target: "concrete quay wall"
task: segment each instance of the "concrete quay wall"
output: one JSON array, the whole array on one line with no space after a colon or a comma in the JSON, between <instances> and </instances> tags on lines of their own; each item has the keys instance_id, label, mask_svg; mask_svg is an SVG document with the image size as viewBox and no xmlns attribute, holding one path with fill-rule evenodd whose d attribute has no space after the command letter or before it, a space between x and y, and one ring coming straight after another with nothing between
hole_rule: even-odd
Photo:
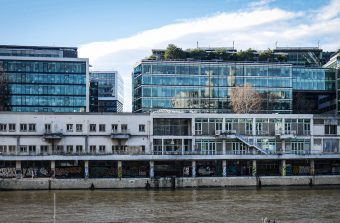
<instances>
[{"instance_id":1,"label":"concrete quay wall","mask_svg":"<svg viewBox=\"0 0 340 223\"><path fill-rule=\"evenodd\" d=\"M271 176L269 177L226 177L182 178L170 179L172 178L161 178L157 179L143 178L120 178L106 179L51 179L47 178L25 179L0 179L0 190L51 190L74 189L91 189L92 186L95 189L122 189L145 188L148 181L150 184L150 188L169 188L173 187L180 188L219 187L233 187L237 186L241 187L276 186L295 186L328 185L340 185L340 176L291 176L279 177Z\"/></svg>"}]
</instances>

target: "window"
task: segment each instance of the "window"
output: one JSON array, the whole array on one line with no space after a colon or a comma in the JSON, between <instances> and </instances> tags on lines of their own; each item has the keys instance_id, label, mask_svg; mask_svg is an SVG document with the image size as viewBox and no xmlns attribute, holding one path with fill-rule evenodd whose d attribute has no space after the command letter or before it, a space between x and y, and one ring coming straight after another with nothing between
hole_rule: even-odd
<instances>
[{"instance_id":1,"label":"window","mask_svg":"<svg viewBox=\"0 0 340 223\"><path fill-rule=\"evenodd\" d=\"M66 126L66 130L69 132L73 132L73 124L67 124Z\"/></svg>"},{"instance_id":2,"label":"window","mask_svg":"<svg viewBox=\"0 0 340 223\"><path fill-rule=\"evenodd\" d=\"M139 125L139 132L145 132L145 126L146 125L143 124Z\"/></svg>"},{"instance_id":3,"label":"window","mask_svg":"<svg viewBox=\"0 0 340 223\"><path fill-rule=\"evenodd\" d=\"M27 124L20 124L20 131L23 132L27 131Z\"/></svg>"},{"instance_id":4,"label":"window","mask_svg":"<svg viewBox=\"0 0 340 223\"><path fill-rule=\"evenodd\" d=\"M8 147L9 153L15 153L16 147L15 145L9 145Z\"/></svg>"},{"instance_id":5,"label":"window","mask_svg":"<svg viewBox=\"0 0 340 223\"><path fill-rule=\"evenodd\" d=\"M47 153L48 151L48 146L46 145L41 145L40 148L40 152L43 153Z\"/></svg>"},{"instance_id":6,"label":"window","mask_svg":"<svg viewBox=\"0 0 340 223\"><path fill-rule=\"evenodd\" d=\"M3 131L7 131L7 124L2 124L1 122L0 127L0 131L5 132Z\"/></svg>"},{"instance_id":7,"label":"window","mask_svg":"<svg viewBox=\"0 0 340 223\"><path fill-rule=\"evenodd\" d=\"M118 131L118 125L117 124L113 124L111 126L113 134L114 133Z\"/></svg>"},{"instance_id":8,"label":"window","mask_svg":"<svg viewBox=\"0 0 340 223\"><path fill-rule=\"evenodd\" d=\"M76 148L76 152L78 153L82 153L83 149L83 146L81 145L77 145Z\"/></svg>"},{"instance_id":9,"label":"window","mask_svg":"<svg viewBox=\"0 0 340 223\"><path fill-rule=\"evenodd\" d=\"M96 124L90 124L90 132L96 132Z\"/></svg>"},{"instance_id":10,"label":"window","mask_svg":"<svg viewBox=\"0 0 340 223\"><path fill-rule=\"evenodd\" d=\"M29 128L30 133L31 132L35 132L36 130L36 124L29 124L28 126Z\"/></svg>"},{"instance_id":11,"label":"window","mask_svg":"<svg viewBox=\"0 0 340 223\"><path fill-rule=\"evenodd\" d=\"M122 124L121 127L121 131L124 132L122 133L127 132L127 124Z\"/></svg>"},{"instance_id":12,"label":"window","mask_svg":"<svg viewBox=\"0 0 340 223\"><path fill-rule=\"evenodd\" d=\"M81 124L76 124L76 131L78 132L82 132L83 130L83 125Z\"/></svg>"},{"instance_id":13,"label":"window","mask_svg":"<svg viewBox=\"0 0 340 223\"><path fill-rule=\"evenodd\" d=\"M57 145L56 147L56 151L59 153L63 152L64 150L64 146L62 145Z\"/></svg>"},{"instance_id":14,"label":"window","mask_svg":"<svg viewBox=\"0 0 340 223\"><path fill-rule=\"evenodd\" d=\"M96 145L90 145L90 152L92 153L96 153Z\"/></svg>"},{"instance_id":15,"label":"window","mask_svg":"<svg viewBox=\"0 0 340 223\"><path fill-rule=\"evenodd\" d=\"M7 146L5 145L0 145L0 155L2 153L6 153L7 151Z\"/></svg>"},{"instance_id":16,"label":"window","mask_svg":"<svg viewBox=\"0 0 340 223\"><path fill-rule=\"evenodd\" d=\"M36 146L34 145L30 145L29 148L29 153L36 153Z\"/></svg>"},{"instance_id":17,"label":"window","mask_svg":"<svg viewBox=\"0 0 340 223\"><path fill-rule=\"evenodd\" d=\"M10 123L9 126L9 131L11 132L15 132L16 130L16 124L12 123Z\"/></svg>"},{"instance_id":18,"label":"window","mask_svg":"<svg viewBox=\"0 0 340 223\"><path fill-rule=\"evenodd\" d=\"M106 147L105 149L105 145L100 145L99 148L99 152L101 153L105 153Z\"/></svg>"},{"instance_id":19,"label":"window","mask_svg":"<svg viewBox=\"0 0 340 223\"><path fill-rule=\"evenodd\" d=\"M27 151L27 146L25 145L21 145L20 148L20 152L22 153L26 153Z\"/></svg>"},{"instance_id":20,"label":"window","mask_svg":"<svg viewBox=\"0 0 340 223\"><path fill-rule=\"evenodd\" d=\"M337 125L325 125L325 134L328 135L336 135L337 133Z\"/></svg>"},{"instance_id":21,"label":"window","mask_svg":"<svg viewBox=\"0 0 340 223\"><path fill-rule=\"evenodd\" d=\"M323 139L323 152L328 153L335 153L339 152L339 139Z\"/></svg>"},{"instance_id":22,"label":"window","mask_svg":"<svg viewBox=\"0 0 340 223\"><path fill-rule=\"evenodd\" d=\"M51 132L51 124L45 124L45 132Z\"/></svg>"},{"instance_id":23,"label":"window","mask_svg":"<svg viewBox=\"0 0 340 223\"><path fill-rule=\"evenodd\" d=\"M67 153L73 153L73 145L68 145L66 146L67 150Z\"/></svg>"},{"instance_id":24,"label":"window","mask_svg":"<svg viewBox=\"0 0 340 223\"><path fill-rule=\"evenodd\" d=\"M105 132L105 124L99 124L99 131L101 132Z\"/></svg>"}]
</instances>

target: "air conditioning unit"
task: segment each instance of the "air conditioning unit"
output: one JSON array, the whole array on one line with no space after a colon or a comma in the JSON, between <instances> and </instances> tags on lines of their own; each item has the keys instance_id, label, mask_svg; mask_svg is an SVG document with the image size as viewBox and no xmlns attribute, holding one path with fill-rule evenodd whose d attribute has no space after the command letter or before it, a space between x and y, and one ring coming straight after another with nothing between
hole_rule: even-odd
<instances>
[{"instance_id":1,"label":"air conditioning unit","mask_svg":"<svg viewBox=\"0 0 340 223\"><path fill-rule=\"evenodd\" d=\"M215 134L216 136L220 136L221 134L221 130L215 130Z\"/></svg>"}]
</instances>

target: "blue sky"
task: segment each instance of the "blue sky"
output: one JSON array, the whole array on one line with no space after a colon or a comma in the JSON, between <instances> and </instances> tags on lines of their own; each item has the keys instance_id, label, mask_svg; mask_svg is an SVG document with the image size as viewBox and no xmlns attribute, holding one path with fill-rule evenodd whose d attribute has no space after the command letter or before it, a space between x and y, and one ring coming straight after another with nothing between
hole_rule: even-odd
<instances>
[{"instance_id":1,"label":"blue sky","mask_svg":"<svg viewBox=\"0 0 340 223\"><path fill-rule=\"evenodd\" d=\"M156 0L100 0L98 1L92 0L0 0L1 6L0 20L5 22L1 32L0 39L0 44L16 44L49 45L77 46L95 41L104 41L126 37L145 30L158 27L175 22L182 19L189 19L212 15L221 12L229 12L238 11L245 8L254 1L248 0L175 0L168 1ZM269 6L279 7L283 9L297 11L304 10L316 9L328 2L324 0L306 0L302 1L284 0L270 2Z\"/></svg>"},{"instance_id":2,"label":"blue sky","mask_svg":"<svg viewBox=\"0 0 340 223\"><path fill-rule=\"evenodd\" d=\"M239 50L251 48L259 50L274 48L277 41L278 46L303 46L316 47L319 41L321 48L327 51L335 51L340 48L340 0L166 0L48 0L0 0L2 27L0 33L0 44L68 46L74 46L79 47L79 57L89 58L93 70L118 70L125 80L125 96L124 111L131 111L131 74L133 67L137 62L150 54L152 48L165 48L169 43L173 43L185 49L196 47L196 41L201 46L210 46L229 47L235 40L235 48Z\"/></svg>"}]
</instances>

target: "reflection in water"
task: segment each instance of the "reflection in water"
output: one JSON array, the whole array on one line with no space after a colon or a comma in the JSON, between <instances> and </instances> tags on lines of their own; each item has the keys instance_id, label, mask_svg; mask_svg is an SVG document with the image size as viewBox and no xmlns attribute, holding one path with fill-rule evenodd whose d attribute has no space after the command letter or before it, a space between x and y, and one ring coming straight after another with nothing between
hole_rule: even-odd
<instances>
[{"instance_id":1,"label":"reflection in water","mask_svg":"<svg viewBox=\"0 0 340 223\"><path fill-rule=\"evenodd\" d=\"M179 222L261 222L262 218L276 219L277 222L340 222L340 192L340 188L316 189L299 189L266 188L261 190L247 189L202 189L194 190L188 189L174 190L106 190L84 191L16 191L0 192L0 222L53 222L54 208L54 192L56 196L56 222Z\"/></svg>"}]
</instances>

